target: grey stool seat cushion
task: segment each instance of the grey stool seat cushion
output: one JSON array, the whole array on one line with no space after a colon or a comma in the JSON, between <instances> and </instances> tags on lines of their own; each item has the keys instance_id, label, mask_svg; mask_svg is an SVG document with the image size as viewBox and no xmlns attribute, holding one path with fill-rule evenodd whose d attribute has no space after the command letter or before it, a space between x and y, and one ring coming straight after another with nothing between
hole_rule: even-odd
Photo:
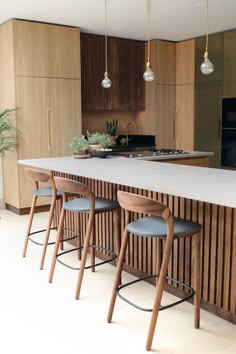
<instances>
[{"instance_id":1,"label":"grey stool seat cushion","mask_svg":"<svg viewBox=\"0 0 236 354\"><path fill-rule=\"evenodd\" d=\"M63 208L66 210L76 212L89 212L90 208L89 202L87 198L83 197L84 198L77 198L69 201L65 203L63 203ZM109 211L118 208L119 206L118 202L114 200L104 199L106 198L100 198L96 197L95 200L95 211Z\"/></svg>"},{"instance_id":2,"label":"grey stool seat cushion","mask_svg":"<svg viewBox=\"0 0 236 354\"><path fill-rule=\"evenodd\" d=\"M152 216L141 218L128 224L127 227L128 231L137 235L148 237L165 237L167 233L167 226L165 221L161 217ZM181 235L185 235L193 233L196 233L201 230L202 226L197 223L183 219L174 217L174 236L175 238Z\"/></svg>"},{"instance_id":3,"label":"grey stool seat cushion","mask_svg":"<svg viewBox=\"0 0 236 354\"><path fill-rule=\"evenodd\" d=\"M41 188L33 190L32 194L39 197L52 197L52 188L50 187L43 187L45 188ZM62 193L61 192L57 190L57 196L62 196Z\"/></svg>"}]
</instances>

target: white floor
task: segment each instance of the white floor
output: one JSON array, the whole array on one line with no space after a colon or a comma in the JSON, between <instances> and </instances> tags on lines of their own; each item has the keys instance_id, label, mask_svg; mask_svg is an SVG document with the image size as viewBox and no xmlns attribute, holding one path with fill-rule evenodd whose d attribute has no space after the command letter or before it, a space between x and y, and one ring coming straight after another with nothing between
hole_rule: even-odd
<instances>
[{"instance_id":1,"label":"white floor","mask_svg":"<svg viewBox=\"0 0 236 354\"><path fill-rule=\"evenodd\" d=\"M47 256L44 270L39 270L40 247L30 243L26 259L22 258L21 254L25 228L29 216L18 216L8 211L0 209L0 266L1 285L0 292L0 353L5 354L21 353L28 354L48 353L55 354L96 354L121 353L140 354L146 353L145 345L150 313L138 311L118 298L111 325L106 322L108 306L115 268L109 265L103 265L94 273L86 271L83 283L80 300L74 300L77 271L70 270L57 263L53 284L49 284L47 280L50 261L51 246ZM217 354L236 353L236 326L202 310L201 315L201 329L195 330L193 326L193 305L185 303L174 308L161 312L158 321L152 351L156 353L187 354ZM151 303L154 287L145 283L139 283L135 289L128 289L130 295ZM35 228L46 224L47 213L37 214ZM166 299L171 298L170 294L165 294ZM125 278L130 279L131 275L125 274Z\"/></svg>"}]
</instances>

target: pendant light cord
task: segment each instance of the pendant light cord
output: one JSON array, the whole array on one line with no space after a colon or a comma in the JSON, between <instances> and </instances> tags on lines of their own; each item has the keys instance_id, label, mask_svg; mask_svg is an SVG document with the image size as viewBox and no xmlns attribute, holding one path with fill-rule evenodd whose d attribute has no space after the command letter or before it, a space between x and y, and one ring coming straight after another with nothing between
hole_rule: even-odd
<instances>
[{"instance_id":1,"label":"pendant light cord","mask_svg":"<svg viewBox=\"0 0 236 354\"><path fill-rule=\"evenodd\" d=\"M208 50L208 24L209 26L208 21L208 0L206 0L206 53Z\"/></svg>"},{"instance_id":2,"label":"pendant light cord","mask_svg":"<svg viewBox=\"0 0 236 354\"><path fill-rule=\"evenodd\" d=\"M107 0L105 0L105 70L107 73Z\"/></svg>"},{"instance_id":3,"label":"pendant light cord","mask_svg":"<svg viewBox=\"0 0 236 354\"><path fill-rule=\"evenodd\" d=\"M150 0L147 0L147 9L148 15L147 13L148 17L148 64L150 61Z\"/></svg>"}]
</instances>

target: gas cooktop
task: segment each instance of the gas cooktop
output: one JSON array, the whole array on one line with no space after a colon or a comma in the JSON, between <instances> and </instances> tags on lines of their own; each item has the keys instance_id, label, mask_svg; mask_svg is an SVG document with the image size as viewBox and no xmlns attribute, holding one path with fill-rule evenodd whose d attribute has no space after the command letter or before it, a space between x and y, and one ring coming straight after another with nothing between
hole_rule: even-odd
<instances>
[{"instance_id":1,"label":"gas cooktop","mask_svg":"<svg viewBox=\"0 0 236 354\"><path fill-rule=\"evenodd\" d=\"M176 155L174 156L179 155L187 154L189 153L183 150L171 149L153 149L149 151L129 151L116 153L117 155L126 157L131 158L152 157L150 156L162 156L169 155L167 156Z\"/></svg>"}]
</instances>

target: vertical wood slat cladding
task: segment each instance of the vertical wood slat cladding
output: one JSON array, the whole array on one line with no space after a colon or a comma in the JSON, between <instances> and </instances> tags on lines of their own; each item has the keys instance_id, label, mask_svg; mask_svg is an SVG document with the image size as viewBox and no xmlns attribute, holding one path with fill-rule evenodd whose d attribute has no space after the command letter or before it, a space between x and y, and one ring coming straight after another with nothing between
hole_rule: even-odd
<instances>
[{"instance_id":1,"label":"vertical wood slat cladding","mask_svg":"<svg viewBox=\"0 0 236 354\"><path fill-rule=\"evenodd\" d=\"M81 75L82 111L105 110L118 110L120 111L145 110L145 84L142 76L145 64L145 42L126 39L108 37L108 71L112 84L111 89L105 89L100 85L104 77L105 65L105 36L81 33Z\"/></svg>"},{"instance_id":2,"label":"vertical wood slat cladding","mask_svg":"<svg viewBox=\"0 0 236 354\"><path fill-rule=\"evenodd\" d=\"M236 209L159 193L95 180L68 175L66 177L75 179L88 185L94 192L98 196L116 199L118 190L123 190L147 196L155 199L167 205L175 216L198 222L203 225L201 249L201 303L203 308L220 316L236 324ZM154 274L156 271L156 263L163 251L163 243L152 240L136 236L131 238L129 243L125 261L128 270L135 275L146 274ZM168 276L181 280L189 284L193 284L192 253L192 245L190 237L187 241L183 239L174 242L174 244L168 269ZM96 242L102 246L114 249L112 213L107 213L101 219L97 220L99 225L96 231ZM78 228L78 222L72 214L67 221L69 228ZM170 291L178 295L180 287L173 283ZM82 225L81 231L84 233L86 228L86 218L80 218ZM123 231L124 221L124 215L122 211L121 228ZM133 214L132 219L138 216Z\"/></svg>"}]
</instances>

